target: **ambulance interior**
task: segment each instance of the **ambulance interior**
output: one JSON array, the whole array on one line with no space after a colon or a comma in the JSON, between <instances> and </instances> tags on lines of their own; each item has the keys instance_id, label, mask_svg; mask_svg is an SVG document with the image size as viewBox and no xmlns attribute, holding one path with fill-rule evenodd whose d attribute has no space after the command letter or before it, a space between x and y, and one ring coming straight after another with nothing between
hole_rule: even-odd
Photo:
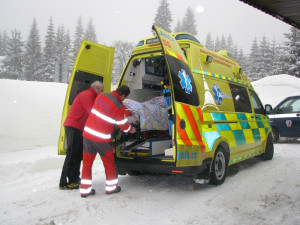
<instances>
[{"instance_id":1,"label":"ambulance interior","mask_svg":"<svg viewBox=\"0 0 300 225\"><path fill-rule=\"evenodd\" d=\"M137 132L133 134L128 133L120 135L118 135L115 144L114 144L118 157L122 157L171 159L173 160L172 136L172 122L169 116L172 112L170 90L168 84L169 79L165 62L164 57L161 55L149 58L137 58L131 61L127 69L123 78L123 83L130 87L130 96L122 102L126 108L125 114L130 124L136 128Z\"/></svg>"}]
</instances>

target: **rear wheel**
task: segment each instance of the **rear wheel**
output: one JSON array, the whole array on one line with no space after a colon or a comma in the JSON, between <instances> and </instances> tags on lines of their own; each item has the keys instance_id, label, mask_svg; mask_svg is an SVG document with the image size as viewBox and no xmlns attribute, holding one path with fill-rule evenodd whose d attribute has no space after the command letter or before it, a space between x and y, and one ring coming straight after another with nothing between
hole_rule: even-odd
<instances>
[{"instance_id":1,"label":"rear wheel","mask_svg":"<svg viewBox=\"0 0 300 225\"><path fill-rule=\"evenodd\" d=\"M279 138L279 133L277 129L273 127L272 128L272 138L274 143L278 142Z\"/></svg>"},{"instance_id":2,"label":"rear wheel","mask_svg":"<svg viewBox=\"0 0 300 225\"><path fill-rule=\"evenodd\" d=\"M215 153L215 155L212 162L210 174L210 184L215 185L221 185L225 180L226 174L227 174L229 154L228 153L223 147L218 147Z\"/></svg>"}]
</instances>

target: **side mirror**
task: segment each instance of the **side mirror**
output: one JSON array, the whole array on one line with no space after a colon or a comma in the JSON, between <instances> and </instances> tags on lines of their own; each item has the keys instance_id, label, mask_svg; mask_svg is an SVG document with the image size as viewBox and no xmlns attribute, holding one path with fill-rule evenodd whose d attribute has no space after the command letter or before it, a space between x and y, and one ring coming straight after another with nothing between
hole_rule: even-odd
<instances>
[{"instance_id":1,"label":"side mirror","mask_svg":"<svg viewBox=\"0 0 300 225\"><path fill-rule=\"evenodd\" d=\"M265 107L265 114L269 114L270 112L271 110L272 112L272 106L270 104L266 104Z\"/></svg>"}]
</instances>

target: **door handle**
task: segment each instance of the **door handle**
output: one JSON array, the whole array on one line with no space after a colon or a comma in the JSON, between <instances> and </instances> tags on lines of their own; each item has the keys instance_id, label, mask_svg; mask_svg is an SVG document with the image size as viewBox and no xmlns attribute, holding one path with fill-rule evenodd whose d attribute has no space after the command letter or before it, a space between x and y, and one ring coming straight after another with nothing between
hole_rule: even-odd
<instances>
[{"instance_id":1,"label":"door handle","mask_svg":"<svg viewBox=\"0 0 300 225\"><path fill-rule=\"evenodd\" d=\"M300 115L300 113L298 113L295 115L299 117Z\"/></svg>"}]
</instances>

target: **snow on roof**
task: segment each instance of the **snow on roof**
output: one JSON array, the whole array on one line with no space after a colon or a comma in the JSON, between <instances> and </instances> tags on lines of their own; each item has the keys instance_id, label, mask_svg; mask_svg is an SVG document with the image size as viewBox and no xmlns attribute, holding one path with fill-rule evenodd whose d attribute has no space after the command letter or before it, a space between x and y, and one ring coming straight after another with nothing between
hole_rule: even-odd
<instances>
[{"instance_id":1,"label":"snow on roof","mask_svg":"<svg viewBox=\"0 0 300 225\"><path fill-rule=\"evenodd\" d=\"M296 95L300 95L300 78L293 76L285 74L280 74L282 75L277 75L266 77L254 82L252 82L252 85L258 94L261 99L263 104L270 104L274 107L281 101L287 97Z\"/></svg>"}]
</instances>

